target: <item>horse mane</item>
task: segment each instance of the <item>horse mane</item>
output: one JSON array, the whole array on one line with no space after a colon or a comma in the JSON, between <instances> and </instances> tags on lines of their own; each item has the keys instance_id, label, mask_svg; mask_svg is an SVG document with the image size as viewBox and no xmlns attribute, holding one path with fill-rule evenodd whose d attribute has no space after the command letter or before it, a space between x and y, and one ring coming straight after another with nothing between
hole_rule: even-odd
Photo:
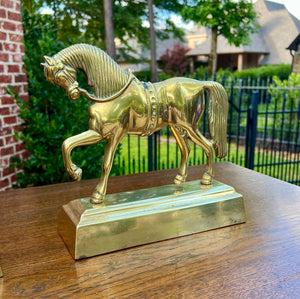
<instances>
[{"instance_id":1,"label":"horse mane","mask_svg":"<svg viewBox=\"0 0 300 299\"><path fill-rule=\"evenodd\" d=\"M59 60L63 63L77 70L80 70L84 72L88 81L88 85L93 89L96 97L102 99L104 99L113 95L123 88L128 81L130 76L130 73L124 70L106 53L97 47L86 44L75 44L57 53L53 58L57 61Z\"/></svg>"}]
</instances>

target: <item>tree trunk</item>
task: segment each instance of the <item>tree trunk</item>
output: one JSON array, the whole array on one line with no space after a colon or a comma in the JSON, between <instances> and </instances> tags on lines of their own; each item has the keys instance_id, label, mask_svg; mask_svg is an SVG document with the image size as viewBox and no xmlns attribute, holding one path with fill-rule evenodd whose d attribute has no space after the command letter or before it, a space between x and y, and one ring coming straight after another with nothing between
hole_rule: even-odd
<instances>
[{"instance_id":1,"label":"tree trunk","mask_svg":"<svg viewBox=\"0 0 300 299\"><path fill-rule=\"evenodd\" d=\"M211 39L211 47L209 59L208 66L208 75L211 76L216 73L217 67L217 36L218 38L217 26L213 27L212 26Z\"/></svg>"},{"instance_id":2,"label":"tree trunk","mask_svg":"<svg viewBox=\"0 0 300 299\"><path fill-rule=\"evenodd\" d=\"M115 61L116 59L116 50L114 40L114 33L113 14L113 0L105 0L103 1L104 11L105 33L105 37L106 47L107 52Z\"/></svg>"},{"instance_id":3,"label":"tree trunk","mask_svg":"<svg viewBox=\"0 0 300 299\"><path fill-rule=\"evenodd\" d=\"M158 80L157 72L156 53L156 49L155 32L154 23L153 4L153 0L148 0L149 19L150 29L150 34L151 52L151 59L152 77L152 82L157 82Z\"/></svg>"}]
</instances>

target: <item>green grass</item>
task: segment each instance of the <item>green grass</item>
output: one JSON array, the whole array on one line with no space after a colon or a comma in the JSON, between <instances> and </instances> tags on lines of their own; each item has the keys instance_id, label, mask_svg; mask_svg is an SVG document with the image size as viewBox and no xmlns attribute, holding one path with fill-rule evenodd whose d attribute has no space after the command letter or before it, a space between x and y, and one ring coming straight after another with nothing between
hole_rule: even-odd
<instances>
[{"instance_id":1,"label":"green grass","mask_svg":"<svg viewBox=\"0 0 300 299\"><path fill-rule=\"evenodd\" d=\"M256 147L255 152L255 159L254 164L272 164L277 163L278 165L254 167L254 170L273 177L288 181L294 181L299 180L299 153L297 156L280 152L274 153L269 153ZM121 173L124 174L136 173L148 171L148 141L147 137L129 136L128 134L122 141L120 155L118 162L122 170ZM160 146L158 150L158 162L157 169L177 168L180 164L180 151L173 136L169 138L169 146L167 143L167 137L161 137ZM223 160L229 161L242 166L245 166L245 146L241 146L237 147L235 143L230 143L229 155ZM190 148L189 165L206 164L206 158L204 152L200 147L190 143ZM128 141L130 146L128 148ZM291 161L295 163L290 163Z\"/></svg>"}]
</instances>

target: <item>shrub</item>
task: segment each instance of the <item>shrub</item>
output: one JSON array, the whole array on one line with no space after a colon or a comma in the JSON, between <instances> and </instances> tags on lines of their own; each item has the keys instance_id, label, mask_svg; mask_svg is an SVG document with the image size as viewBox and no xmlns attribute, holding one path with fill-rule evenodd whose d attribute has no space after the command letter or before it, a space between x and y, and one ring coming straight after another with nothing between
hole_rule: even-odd
<instances>
[{"instance_id":1,"label":"shrub","mask_svg":"<svg viewBox=\"0 0 300 299\"><path fill-rule=\"evenodd\" d=\"M235 71L234 73L234 77L237 78L248 79L249 77L253 79L257 79L260 78L262 79L271 78L274 76L276 76L283 80L288 78L291 72L291 66L288 64L283 64L283 63L279 65L274 65L262 66L257 68L253 68L247 69L240 71Z\"/></svg>"},{"instance_id":2,"label":"shrub","mask_svg":"<svg viewBox=\"0 0 300 299\"><path fill-rule=\"evenodd\" d=\"M64 168L61 150L61 144L65 139L88 129L88 118L87 109L90 103L82 97L76 102L70 101L63 90L53 85L47 81L40 66L43 61L43 55L51 56L66 46L57 40L55 27L50 16L44 15L30 15L25 11L23 11L23 21L25 52L24 65L28 80L29 102L23 101L10 87L9 92L14 95L20 108L20 116L23 120L21 127L21 131L14 136L18 139L22 140L30 155L26 160L19 157L13 157L12 167L22 168L23 171L17 175L18 178L16 187L33 186L63 182L71 180ZM75 150L73 156L74 162L79 164L83 169L83 179L98 177L101 172L100 167L104 149L104 143L99 143L98 145L85 147ZM119 170L114 166L112 173L117 174Z\"/></svg>"},{"instance_id":3,"label":"shrub","mask_svg":"<svg viewBox=\"0 0 300 299\"><path fill-rule=\"evenodd\" d=\"M264 79L271 78L276 76L282 80L287 80L291 72L291 66L288 64L283 64L278 65L271 65L254 68L247 69L239 71L231 72L227 69L224 70L219 68L216 74L216 78L219 82L224 77L232 79L238 79L236 78L243 79ZM198 78L202 80L207 78L207 67L201 66L196 69L195 73L190 76L194 78Z\"/></svg>"},{"instance_id":4,"label":"shrub","mask_svg":"<svg viewBox=\"0 0 300 299\"><path fill-rule=\"evenodd\" d=\"M173 76L181 76L187 73L188 61L186 55L190 48L186 48L183 44L182 46L179 42L174 45L173 49L167 49L165 53L160 57L161 63L161 67L165 73L169 74Z\"/></svg>"}]
</instances>

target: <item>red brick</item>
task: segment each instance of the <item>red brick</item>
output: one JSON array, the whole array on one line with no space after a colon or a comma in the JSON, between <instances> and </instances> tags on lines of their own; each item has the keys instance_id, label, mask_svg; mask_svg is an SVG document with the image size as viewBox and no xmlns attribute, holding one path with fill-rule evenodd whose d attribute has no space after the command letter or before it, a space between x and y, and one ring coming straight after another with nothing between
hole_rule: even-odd
<instances>
[{"instance_id":1,"label":"red brick","mask_svg":"<svg viewBox=\"0 0 300 299\"><path fill-rule=\"evenodd\" d=\"M11 22L3 22L2 27L3 29L11 31L15 31L16 29L16 24Z\"/></svg>"},{"instance_id":2,"label":"red brick","mask_svg":"<svg viewBox=\"0 0 300 299\"><path fill-rule=\"evenodd\" d=\"M10 163L9 162L9 158L0 158L0 168L4 168L8 167Z\"/></svg>"},{"instance_id":3,"label":"red brick","mask_svg":"<svg viewBox=\"0 0 300 299\"><path fill-rule=\"evenodd\" d=\"M22 89L22 86L18 85L19 86L13 86L12 89L13 87L13 92L15 92L20 93Z\"/></svg>"},{"instance_id":4,"label":"red brick","mask_svg":"<svg viewBox=\"0 0 300 299\"><path fill-rule=\"evenodd\" d=\"M21 15L20 13L16 13L8 11L8 19L11 20L18 21L22 21Z\"/></svg>"},{"instance_id":5,"label":"red brick","mask_svg":"<svg viewBox=\"0 0 300 299\"><path fill-rule=\"evenodd\" d=\"M24 55L18 54L14 54L13 57L13 62L22 62L23 56Z\"/></svg>"},{"instance_id":6,"label":"red brick","mask_svg":"<svg viewBox=\"0 0 300 299\"><path fill-rule=\"evenodd\" d=\"M18 96L24 101L26 102L30 99L29 98L28 94L24 94L26 95L22 95Z\"/></svg>"},{"instance_id":7,"label":"red brick","mask_svg":"<svg viewBox=\"0 0 300 299\"><path fill-rule=\"evenodd\" d=\"M0 75L0 82L3 83L12 83L12 76L8 75Z\"/></svg>"},{"instance_id":8,"label":"red brick","mask_svg":"<svg viewBox=\"0 0 300 299\"><path fill-rule=\"evenodd\" d=\"M0 182L0 188L4 188L9 186L9 180L7 179L1 179Z\"/></svg>"},{"instance_id":9,"label":"red brick","mask_svg":"<svg viewBox=\"0 0 300 299\"><path fill-rule=\"evenodd\" d=\"M15 44L8 43L4 43L4 47L6 51L12 52L16 52L17 48L17 45Z\"/></svg>"},{"instance_id":10,"label":"red brick","mask_svg":"<svg viewBox=\"0 0 300 299\"><path fill-rule=\"evenodd\" d=\"M2 136L11 135L12 133L12 129L11 127L8 127L4 128L0 128L0 136Z\"/></svg>"},{"instance_id":11,"label":"red brick","mask_svg":"<svg viewBox=\"0 0 300 299\"><path fill-rule=\"evenodd\" d=\"M1 99L2 106L3 105L7 105L14 104L15 102L14 98L11 96L6 95L8 96L3 96Z\"/></svg>"},{"instance_id":12,"label":"red brick","mask_svg":"<svg viewBox=\"0 0 300 299\"><path fill-rule=\"evenodd\" d=\"M11 175L10 182L11 180L11 184L17 182L17 175L16 174L12 176Z\"/></svg>"},{"instance_id":13,"label":"red brick","mask_svg":"<svg viewBox=\"0 0 300 299\"><path fill-rule=\"evenodd\" d=\"M13 146L9 146L11 147L2 148L0 152L1 154L1 156L10 155L14 153L14 149Z\"/></svg>"},{"instance_id":14,"label":"red brick","mask_svg":"<svg viewBox=\"0 0 300 299\"><path fill-rule=\"evenodd\" d=\"M0 115L3 115L1 116L5 115L9 115L10 113L10 109L8 107L2 108L0 106Z\"/></svg>"},{"instance_id":15,"label":"red brick","mask_svg":"<svg viewBox=\"0 0 300 299\"><path fill-rule=\"evenodd\" d=\"M2 9L0 9L0 18L1 18L5 19L6 17L6 10Z\"/></svg>"},{"instance_id":16,"label":"red brick","mask_svg":"<svg viewBox=\"0 0 300 299\"><path fill-rule=\"evenodd\" d=\"M2 137L0 140L0 146L1 148L4 144L4 141Z\"/></svg>"},{"instance_id":17,"label":"red brick","mask_svg":"<svg viewBox=\"0 0 300 299\"><path fill-rule=\"evenodd\" d=\"M22 23L18 24L17 23L17 28L16 32L19 32L23 34L23 30Z\"/></svg>"},{"instance_id":18,"label":"red brick","mask_svg":"<svg viewBox=\"0 0 300 299\"><path fill-rule=\"evenodd\" d=\"M16 153L22 151L26 149L23 143L19 144L17 144L16 147Z\"/></svg>"},{"instance_id":19,"label":"red brick","mask_svg":"<svg viewBox=\"0 0 300 299\"><path fill-rule=\"evenodd\" d=\"M20 126L18 125L17 125L13 127L15 133L16 132L20 132L21 130Z\"/></svg>"},{"instance_id":20,"label":"red brick","mask_svg":"<svg viewBox=\"0 0 300 299\"><path fill-rule=\"evenodd\" d=\"M10 0L1 0L1 4L3 7L12 8L14 7L14 2Z\"/></svg>"},{"instance_id":21,"label":"red brick","mask_svg":"<svg viewBox=\"0 0 300 299\"><path fill-rule=\"evenodd\" d=\"M0 40L6 40L7 38L7 34L4 32L0 32Z\"/></svg>"},{"instance_id":22,"label":"red brick","mask_svg":"<svg viewBox=\"0 0 300 299\"><path fill-rule=\"evenodd\" d=\"M22 42L23 38L23 36L19 34L14 34L10 33L9 36L9 40L13 42Z\"/></svg>"},{"instance_id":23,"label":"red brick","mask_svg":"<svg viewBox=\"0 0 300 299\"><path fill-rule=\"evenodd\" d=\"M17 2L15 7L15 11L20 11L20 3Z\"/></svg>"},{"instance_id":24,"label":"red brick","mask_svg":"<svg viewBox=\"0 0 300 299\"><path fill-rule=\"evenodd\" d=\"M10 107L11 111L11 114L19 114L20 113L20 109L19 106L15 105L11 106L13 107Z\"/></svg>"},{"instance_id":25,"label":"red brick","mask_svg":"<svg viewBox=\"0 0 300 299\"><path fill-rule=\"evenodd\" d=\"M16 116L8 116L10 117L6 117L3 119L5 124L16 124L17 120Z\"/></svg>"},{"instance_id":26,"label":"red brick","mask_svg":"<svg viewBox=\"0 0 300 299\"><path fill-rule=\"evenodd\" d=\"M4 71L4 66L2 65L0 65L0 73L3 73Z\"/></svg>"},{"instance_id":27,"label":"red brick","mask_svg":"<svg viewBox=\"0 0 300 299\"><path fill-rule=\"evenodd\" d=\"M22 158L25 159L29 158L30 157L30 153L27 151L23 153L22 154Z\"/></svg>"},{"instance_id":28,"label":"red brick","mask_svg":"<svg viewBox=\"0 0 300 299\"><path fill-rule=\"evenodd\" d=\"M18 141L13 137L15 136L7 136L6 138L5 136L5 141L6 145L13 144L14 144Z\"/></svg>"},{"instance_id":29,"label":"red brick","mask_svg":"<svg viewBox=\"0 0 300 299\"><path fill-rule=\"evenodd\" d=\"M27 82L27 78L25 74L20 74L22 75L16 75L15 78L15 82L18 83L23 82Z\"/></svg>"},{"instance_id":30,"label":"red brick","mask_svg":"<svg viewBox=\"0 0 300 299\"><path fill-rule=\"evenodd\" d=\"M15 64L16 65L8 65L8 72L11 73L18 73L19 71L19 65Z\"/></svg>"},{"instance_id":31,"label":"red brick","mask_svg":"<svg viewBox=\"0 0 300 299\"><path fill-rule=\"evenodd\" d=\"M19 48L21 53L25 53L24 45L22 44L18 46L20 47Z\"/></svg>"},{"instance_id":32,"label":"red brick","mask_svg":"<svg viewBox=\"0 0 300 299\"><path fill-rule=\"evenodd\" d=\"M27 93L28 85L28 83L27 82L23 84L23 91ZM23 69L22 68L22 70L23 70ZM24 70L24 72L25 72L25 71Z\"/></svg>"},{"instance_id":33,"label":"red brick","mask_svg":"<svg viewBox=\"0 0 300 299\"><path fill-rule=\"evenodd\" d=\"M15 171L11 170L10 170L9 166L8 168L3 169L3 177L7 176L13 173Z\"/></svg>"},{"instance_id":34,"label":"red brick","mask_svg":"<svg viewBox=\"0 0 300 299\"><path fill-rule=\"evenodd\" d=\"M4 62L8 62L9 58L9 55L6 53L0 53L0 61Z\"/></svg>"}]
</instances>

